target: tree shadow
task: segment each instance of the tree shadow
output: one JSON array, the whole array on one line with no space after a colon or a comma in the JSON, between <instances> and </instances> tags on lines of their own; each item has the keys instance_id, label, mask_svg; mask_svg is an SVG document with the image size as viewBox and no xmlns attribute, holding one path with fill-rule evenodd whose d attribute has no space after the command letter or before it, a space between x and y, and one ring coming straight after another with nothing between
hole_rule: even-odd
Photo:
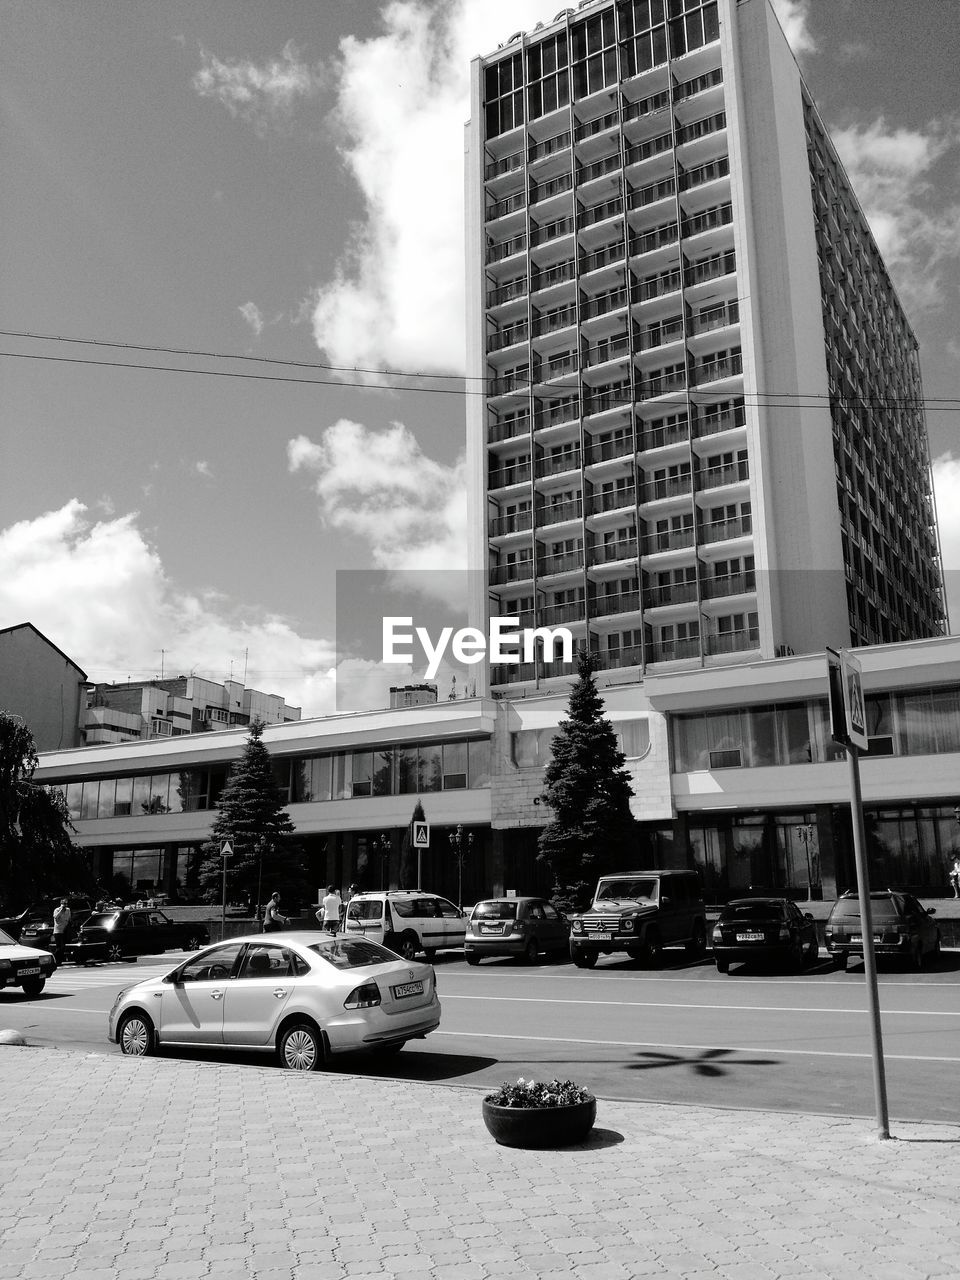
<instances>
[{"instance_id":1,"label":"tree shadow","mask_svg":"<svg viewBox=\"0 0 960 1280\"><path fill-rule=\"evenodd\" d=\"M742 1057L742 1051L723 1048L714 1048L692 1055L646 1051L637 1054L640 1061L626 1064L628 1070L636 1071L665 1068L688 1067L698 1076L716 1078L730 1074L728 1068L736 1066L781 1066L778 1059ZM736 1053L736 1059L730 1058Z\"/></svg>"}]
</instances>

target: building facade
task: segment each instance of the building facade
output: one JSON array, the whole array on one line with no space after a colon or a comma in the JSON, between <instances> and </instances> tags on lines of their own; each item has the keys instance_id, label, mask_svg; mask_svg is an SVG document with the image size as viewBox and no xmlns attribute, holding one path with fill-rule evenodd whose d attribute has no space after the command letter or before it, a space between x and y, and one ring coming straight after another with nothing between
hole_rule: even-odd
<instances>
[{"instance_id":1,"label":"building facade","mask_svg":"<svg viewBox=\"0 0 960 1280\"><path fill-rule=\"evenodd\" d=\"M421 887L469 902L494 893L550 891L549 876L536 860L537 835L550 818L542 803L543 773L557 728L567 713L567 690L514 699L473 698L269 725L262 739L273 757L276 779L317 886ZM603 690L605 709L627 758L638 830L634 866L694 867L701 872L709 901L721 902L752 886L778 890L799 898L831 898L855 883L847 764L830 739L824 654L755 661L714 670L665 672ZM947 868L960 843L960 637L860 648L870 745L860 764L872 881L935 896L947 893ZM76 828L103 886L115 893L161 893L182 901L195 900L200 846L209 836L219 794L247 739L242 729L43 753L36 780L62 788ZM409 841L410 821L419 798L431 828L430 846L418 861ZM470 849L460 875L451 838L459 828ZM598 872L610 868L598 849Z\"/></svg>"},{"instance_id":2,"label":"building facade","mask_svg":"<svg viewBox=\"0 0 960 1280\"><path fill-rule=\"evenodd\" d=\"M30 729L39 752L80 745L80 721L87 681L85 672L30 622L0 629L0 710L21 717Z\"/></svg>"},{"instance_id":3,"label":"building facade","mask_svg":"<svg viewBox=\"0 0 960 1280\"><path fill-rule=\"evenodd\" d=\"M300 708L288 706L281 696L246 688L241 682L229 681L222 684L195 676L179 676L168 679L92 685L88 691L82 722L83 741L88 745L206 732L226 727L247 725L256 717L269 724L300 720Z\"/></svg>"},{"instance_id":4,"label":"building facade","mask_svg":"<svg viewBox=\"0 0 960 1280\"><path fill-rule=\"evenodd\" d=\"M467 399L471 564L486 566L486 593L474 600L474 614L519 617L522 626L565 626L609 669L643 673L716 666L821 650L825 644L862 646L945 634L945 611L917 346L870 231L768 0L585 0L473 62L471 119L467 127L468 372L487 393ZM492 689L529 688L568 672L558 660L490 670Z\"/></svg>"}]
</instances>

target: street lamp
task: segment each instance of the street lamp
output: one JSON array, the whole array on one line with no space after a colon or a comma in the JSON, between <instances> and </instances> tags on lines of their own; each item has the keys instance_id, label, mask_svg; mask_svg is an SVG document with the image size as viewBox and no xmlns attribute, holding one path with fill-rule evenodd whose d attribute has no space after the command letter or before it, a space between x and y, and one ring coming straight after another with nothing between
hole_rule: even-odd
<instances>
[{"instance_id":1,"label":"street lamp","mask_svg":"<svg viewBox=\"0 0 960 1280\"><path fill-rule=\"evenodd\" d=\"M381 881L381 890L386 889L385 876L385 868L389 855L391 847L391 840L389 835L384 832L377 836L371 841L372 847L379 857L381 873L380 877Z\"/></svg>"},{"instance_id":2,"label":"street lamp","mask_svg":"<svg viewBox=\"0 0 960 1280\"><path fill-rule=\"evenodd\" d=\"M449 834L448 838L458 866L458 880L457 903L458 909L462 910L462 873L464 860L472 852L474 841L474 834L470 831L465 838L462 824L458 824L455 830Z\"/></svg>"},{"instance_id":3,"label":"street lamp","mask_svg":"<svg viewBox=\"0 0 960 1280\"><path fill-rule=\"evenodd\" d=\"M256 907L256 921L258 926L262 925L263 915L262 892L262 879L263 859L265 847L267 843L265 837L260 837L257 842L258 866L257 902Z\"/></svg>"}]
</instances>

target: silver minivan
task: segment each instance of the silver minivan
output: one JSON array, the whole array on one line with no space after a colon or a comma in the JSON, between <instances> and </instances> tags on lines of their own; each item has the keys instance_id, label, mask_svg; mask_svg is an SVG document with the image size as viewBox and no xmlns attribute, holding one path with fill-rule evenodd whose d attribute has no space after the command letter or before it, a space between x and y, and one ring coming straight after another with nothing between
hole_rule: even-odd
<instances>
[{"instance_id":1,"label":"silver minivan","mask_svg":"<svg viewBox=\"0 0 960 1280\"><path fill-rule=\"evenodd\" d=\"M448 900L436 895L417 890L390 890L363 893L353 897L348 904L344 928L348 933L359 932L364 936L387 947L410 961L421 951L430 962L439 949L463 947L466 930L465 913Z\"/></svg>"}]
</instances>

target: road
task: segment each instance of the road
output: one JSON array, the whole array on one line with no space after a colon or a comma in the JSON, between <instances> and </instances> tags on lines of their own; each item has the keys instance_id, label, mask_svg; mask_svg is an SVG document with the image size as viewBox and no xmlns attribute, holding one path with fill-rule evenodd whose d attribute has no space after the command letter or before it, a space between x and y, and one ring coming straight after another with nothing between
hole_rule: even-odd
<instances>
[{"instance_id":1,"label":"road","mask_svg":"<svg viewBox=\"0 0 960 1280\"><path fill-rule=\"evenodd\" d=\"M669 951L662 971L645 970L610 956L589 973L561 963L529 969L504 960L469 969L458 952L439 955L436 966L443 1009L442 1027L425 1041L411 1043L401 1056L381 1065L369 1059L340 1059L333 1069L482 1088L522 1076L574 1078L605 1098L870 1116L875 1114L863 968L835 974L825 962L797 976L737 968L720 976L709 959L695 963ZM880 972L880 1001L890 1115L896 1120L957 1121L955 1080L960 1060L960 952L945 952L927 972L887 967ZM118 1053L105 1039L106 1013L119 988L175 966L178 954L123 964L59 969L40 996L29 1000L16 990L0 991L0 1027L20 1030L31 1044Z\"/></svg>"}]
</instances>

